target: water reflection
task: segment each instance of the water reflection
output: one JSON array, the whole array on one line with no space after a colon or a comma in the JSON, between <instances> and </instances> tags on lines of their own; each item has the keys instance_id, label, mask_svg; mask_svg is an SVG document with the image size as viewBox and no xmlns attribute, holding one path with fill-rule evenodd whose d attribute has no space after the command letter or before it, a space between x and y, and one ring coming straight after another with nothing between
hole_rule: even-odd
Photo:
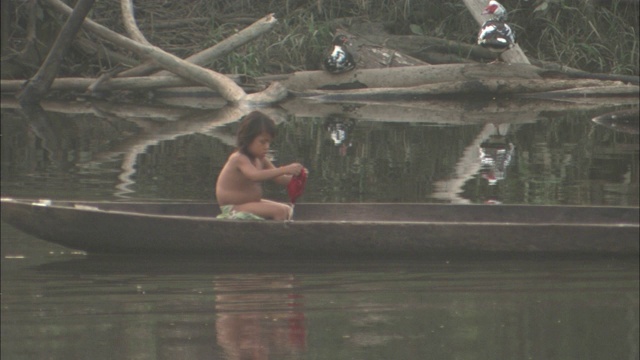
<instances>
[{"instance_id":1,"label":"water reflection","mask_svg":"<svg viewBox=\"0 0 640 360\"><path fill-rule=\"evenodd\" d=\"M274 143L277 161L283 162L302 161L313 174L303 201L338 202L402 202L596 204L638 206L638 138L636 134L615 131L588 120L616 109L629 109L629 105L577 103L558 105L552 102L491 100L473 101L434 100L410 103L363 103L341 104L290 100L279 107L262 109L279 123L279 134ZM18 110L13 102L2 100L2 144L3 194L14 196L55 197L86 197L87 192L100 199L120 197L214 199L213 184L228 154L232 151L237 120L251 109L228 107L204 107L200 101L196 107L169 105L121 105L97 101L67 103L43 102L41 109ZM267 196L277 199L287 197L278 188L266 186ZM25 187L36 188L35 192L26 194Z\"/></svg>"},{"instance_id":2,"label":"water reflection","mask_svg":"<svg viewBox=\"0 0 640 360\"><path fill-rule=\"evenodd\" d=\"M346 156L349 150L353 145L351 137L352 132L356 124L356 120L339 115L330 115L325 121L326 128L330 135L330 137L341 156Z\"/></svg>"},{"instance_id":3,"label":"water reflection","mask_svg":"<svg viewBox=\"0 0 640 360\"><path fill-rule=\"evenodd\" d=\"M479 175L491 186L497 185L498 181L505 179L507 169L515 154L515 146L507 136L501 134L506 134L516 127L508 123L496 124L491 123L484 126L478 133L476 137L463 151L455 166L453 175L446 179L435 182L434 186L435 190L432 197L439 200L457 204L472 203L472 199L465 198L463 189L469 180ZM494 199L495 195L486 195L485 203L500 203L499 200Z\"/></svg>"},{"instance_id":4,"label":"water reflection","mask_svg":"<svg viewBox=\"0 0 640 360\"><path fill-rule=\"evenodd\" d=\"M640 110L636 108L637 109L631 109L612 112L600 115L593 118L592 121L597 124L613 129L613 130L631 134L640 134L640 121L638 120L640 117Z\"/></svg>"},{"instance_id":5,"label":"water reflection","mask_svg":"<svg viewBox=\"0 0 640 360\"><path fill-rule=\"evenodd\" d=\"M295 286L296 280L294 275L253 274L241 275L221 275L215 277L214 288L216 295L216 335L218 344L223 348L228 360L244 359L261 359L286 358L293 355L293 358L299 358L306 348L306 328L303 307L304 296L296 292Z\"/></svg>"},{"instance_id":6,"label":"water reflection","mask_svg":"<svg viewBox=\"0 0 640 360\"><path fill-rule=\"evenodd\" d=\"M188 259L95 258L77 254L27 236L2 225L2 358L99 359L240 359L417 359L427 354L434 358L518 359L638 358L638 260L600 259L495 259L488 261L437 258L413 263L272 263L256 261L204 261ZM277 158L280 162L302 161L312 172L303 201L484 202L638 205L638 134L611 129L590 119L628 106L570 103L560 110L552 103L474 102L430 101L402 104L339 104L290 101L268 111L278 121ZM98 199L129 197L156 199L212 199L215 179L232 147L236 121L246 110L180 102L169 105L136 105L95 102L45 103L24 113L4 99L2 103L2 196ZM287 195L269 188L274 198Z\"/></svg>"},{"instance_id":7,"label":"water reflection","mask_svg":"<svg viewBox=\"0 0 640 360\"><path fill-rule=\"evenodd\" d=\"M491 135L480 144L480 159L481 167L480 172L483 178L487 179L489 185L496 185L498 181L504 180L507 175L507 169L515 155L515 146L506 135L500 133L500 127L495 125L496 133ZM509 130L507 128L503 133Z\"/></svg>"},{"instance_id":8,"label":"water reflection","mask_svg":"<svg viewBox=\"0 0 640 360\"><path fill-rule=\"evenodd\" d=\"M71 259L50 256L39 265L25 266L35 254L47 250L48 243L34 243L23 260L3 261L2 357L71 359L90 354L92 359L339 359L346 358L415 359L429 353L433 358L515 359L538 358L550 359L599 358L629 359L638 357L638 259L555 259L551 258L474 260L468 259L438 259L418 261L333 263L329 262L208 261L196 259L141 259L92 257Z\"/></svg>"}]
</instances>

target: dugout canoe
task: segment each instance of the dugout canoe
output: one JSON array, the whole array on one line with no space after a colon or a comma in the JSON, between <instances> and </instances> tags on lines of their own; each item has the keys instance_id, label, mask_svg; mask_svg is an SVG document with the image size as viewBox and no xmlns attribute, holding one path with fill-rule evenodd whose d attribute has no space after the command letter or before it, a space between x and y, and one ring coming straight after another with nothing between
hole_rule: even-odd
<instances>
[{"instance_id":1,"label":"dugout canoe","mask_svg":"<svg viewBox=\"0 0 640 360\"><path fill-rule=\"evenodd\" d=\"M363 256L385 257L398 256L416 257L440 253L526 253L639 255L639 209L635 207L500 205L401 204L359 203L302 203L295 206L294 221L257 221L216 219L219 209L214 203L175 202L114 202L35 200L3 198L1 202L2 220L22 231L43 240L90 253L121 253L141 255L156 254L176 254L308 257Z\"/></svg>"}]
</instances>

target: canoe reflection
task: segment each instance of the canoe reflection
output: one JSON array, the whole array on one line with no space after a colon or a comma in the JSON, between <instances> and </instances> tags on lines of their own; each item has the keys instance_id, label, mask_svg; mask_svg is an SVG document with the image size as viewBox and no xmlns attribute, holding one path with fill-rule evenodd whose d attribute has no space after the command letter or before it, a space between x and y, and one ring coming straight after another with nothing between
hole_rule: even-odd
<instances>
[{"instance_id":1,"label":"canoe reflection","mask_svg":"<svg viewBox=\"0 0 640 360\"><path fill-rule=\"evenodd\" d=\"M216 334L218 345L223 348L228 359L266 359L283 358L303 352L306 346L306 334L305 317L303 311L303 296L295 292L295 277L286 275L252 275L232 275L216 276L214 283L216 306Z\"/></svg>"}]
</instances>

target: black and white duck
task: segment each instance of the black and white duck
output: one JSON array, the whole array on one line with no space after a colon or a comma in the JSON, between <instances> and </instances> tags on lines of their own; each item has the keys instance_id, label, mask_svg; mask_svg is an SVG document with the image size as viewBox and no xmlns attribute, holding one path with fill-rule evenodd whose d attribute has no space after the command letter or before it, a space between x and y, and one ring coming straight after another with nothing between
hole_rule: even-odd
<instances>
[{"instance_id":1,"label":"black and white duck","mask_svg":"<svg viewBox=\"0 0 640 360\"><path fill-rule=\"evenodd\" d=\"M478 34L477 44L494 52L501 53L515 46L515 33L506 22L507 18L507 13L505 8L498 2L494 0L490 0L487 7L484 8L482 15L491 15L490 19L484 22Z\"/></svg>"},{"instance_id":2,"label":"black and white duck","mask_svg":"<svg viewBox=\"0 0 640 360\"><path fill-rule=\"evenodd\" d=\"M322 64L323 68L328 72L334 74L340 74L354 69L356 65L353 55L347 50L347 46L349 43L349 39L344 35L337 35L333 40L331 48L327 49L323 57Z\"/></svg>"}]
</instances>

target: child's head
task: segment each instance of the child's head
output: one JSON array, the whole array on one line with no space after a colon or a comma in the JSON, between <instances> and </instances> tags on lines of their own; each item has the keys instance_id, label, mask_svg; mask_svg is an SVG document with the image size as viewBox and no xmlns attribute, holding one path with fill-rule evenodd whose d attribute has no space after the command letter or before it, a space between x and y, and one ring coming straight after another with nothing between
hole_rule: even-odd
<instances>
[{"instance_id":1,"label":"child's head","mask_svg":"<svg viewBox=\"0 0 640 360\"><path fill-rule=\"evenodd\" d=\"M236 144L239 151L253 159L256 156L249 151L250 146L258 136L265 134L269 135L270 139L273 139L276 135L276 126L274 121L264 114L258 111L253 111L243 118L237 133L237 137Z\"/></svg>"}]
</instances>

